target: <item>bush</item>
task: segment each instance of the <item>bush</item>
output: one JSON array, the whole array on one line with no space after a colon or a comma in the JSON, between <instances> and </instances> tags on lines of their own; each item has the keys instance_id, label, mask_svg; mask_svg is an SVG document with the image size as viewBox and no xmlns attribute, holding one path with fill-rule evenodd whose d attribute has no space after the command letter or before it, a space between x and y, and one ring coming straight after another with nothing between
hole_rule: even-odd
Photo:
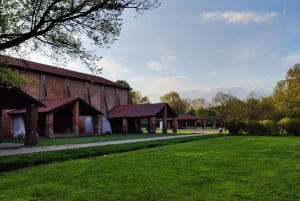
<instances>
[{"instance_id":1,"label":"bush","mask_svg":"<svg viewBox=\"0 0 300 201\"><path fill-rule=\"evenodd\" d=\"M265 133L265 134L270 135L274 135L279 134L279 128L277 124L275 124L277 123L271 120L261 120L260 122L259 120L260 126L261 124L264 129Z\"/></svg>"},{"instance_id":2,"label":"bush","mask_svg":"<svg viewBox=\"0 0 300 201\"><path fill-rule=\"evenodd\" d=\"M228 129L230 134L235 135L241 134L240 133L241 131L244 127L244 122L243 122L239 120L228 120L225 124L226 128Z\"/></svg>"},{"instance_id":3,"label":"bush","mask_svg":"<svg viewBox=\"0 0 300 201\"><path fill-rule=\"evenodd\" d=\"M249 120L251 121L247 121L245 124L245 129L249 134L258 135L262 135L264 133L263 128L259 123L257 120Z\"/></svg>"},{"instance_id":4,"label":"bush","mask_svg":"<svg viewBox=\"0 0 300 201\"><path fill-rule=\"evenodd\" d=\"M250 120L252 121L247 121L245 124L245 129L249 134L258 135L274 135L279 133L279 130L277 125L274 121L270 120L259 120L261 121L255 120Z\"/></svg>"},{"instance_id":5,"label":"bush","mask_svg":"<svg viewBox=\"0 0 300 201\"><path fill-rule=\"evenodd\" d=\"M281 119L278 123L278 124L282 130L286 131L287 133L296 135L300 135L300 118L285 118Z\"/></svg>"}]
</instances>

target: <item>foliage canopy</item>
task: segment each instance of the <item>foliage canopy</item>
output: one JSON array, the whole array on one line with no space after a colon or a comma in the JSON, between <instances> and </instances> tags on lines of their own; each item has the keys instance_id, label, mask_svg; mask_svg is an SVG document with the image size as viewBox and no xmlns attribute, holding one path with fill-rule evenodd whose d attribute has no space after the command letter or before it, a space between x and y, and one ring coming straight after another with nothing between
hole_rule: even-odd
<instances>
[{"instance_id":1,"label":"foliage canopy","mask_svg":"<svg viewBox=\"0 0 300 201\"><path fill-rule=\"evenodd\" d=\"M13 50L23 53L34 51L40 51L58 61L68 58L80 59L92 70L96 70L94 62L101 58L92 53L91 48L86 48L88 44L100 47L107 47L116 40L120 33L122 22L121 15L125 9L134 9L139 14L147 10L154 9L160 5L159 0L9 0L0 0L0 54Z\"/></svg>"}]
</instances>

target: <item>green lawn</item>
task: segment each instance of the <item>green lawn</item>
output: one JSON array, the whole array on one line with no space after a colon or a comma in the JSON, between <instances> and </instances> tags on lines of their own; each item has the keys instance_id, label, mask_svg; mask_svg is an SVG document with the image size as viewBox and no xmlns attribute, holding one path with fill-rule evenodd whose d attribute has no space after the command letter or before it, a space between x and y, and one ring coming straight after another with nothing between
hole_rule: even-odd
<instances>
[{"instance_id":1,"label":"green lawn","mask_svg":"<svg viewBox=\"0 0 300 201\"><path fill-rule=\"evenodd\" d=\"M168 130L168 134L162 134L160 129L157 129L157 134L114 134L106 135L108 134L103 135L93 136L94 135L88 136L81 136L71 137L55 138L49 139L41 138L39 139L38 146L49 146L54 145L71 144L75 144L88 143L117 140L134 139L143 138L147 138L163 136L177 135L201 133L213 134L218 133L218 131L214 129L207 129L203 130L199 129L179 129L177 134L172 134L172 130ZM24 140L20 138L15 139L11 138L9 139L3 139L3 142L16 143L24 144Z\"/></svg>"},{"instance_id":2,"label":"green lawn","mask_svg":"<svg viewBox=\"0 0 300 201\"><path fill-rule=\"evenodd\" d=\"M141 201L180 200L184 201L191 200L227 200L232 201L251 200L255 201L260 200L289 200L293 201L300 200L300 137L272 137L248 136L239 137L229 136L225 137L206 138L202 140L142 150L91 158L61 162L4 173L0 173L0 200L103 200L107 201L114 200L122 201L131 200Z\"/></svg>"}]
</instances>

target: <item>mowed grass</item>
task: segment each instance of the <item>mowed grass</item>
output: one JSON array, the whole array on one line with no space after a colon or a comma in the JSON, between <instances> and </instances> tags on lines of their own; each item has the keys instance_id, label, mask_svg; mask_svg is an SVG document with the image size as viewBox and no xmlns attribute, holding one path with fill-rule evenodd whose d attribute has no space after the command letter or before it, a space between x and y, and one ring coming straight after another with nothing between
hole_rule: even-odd
<instances>
[{"instance_id":1,"label":"mowed grass","mask_svg":"<svg viewBox=\"0 0 300 201\"><path fill-rule=\"evenodd\" d=\"M233 200L264 200L289 200L293 201L300 200L300 137L270 137L254 136L240 137L228 136L222 137L209 138L197 141L117 154L91 158L61 162L4 173L0 173L0 200L103 200L107 201L114 200L158 201L163 200L180 200L184 201L191 200Z\"/></svg>"},{"instance_id":2,"label":"mowed grass","mask_svg":"<svg viewBox=\"0 0 300 201\"><path fill-rule=\"evenodd\" d=\"M44 138L40 138L38 142L38 146L50 146L54 145L73 144L92 143L97 142L101 142L119 140L133 139L146 138L158 137L176 135L196 134L198 133L213 134L217 134L219 130L213 129L178 129L178 131L175 135L172 131L173 130L168 130L168 134L162 134L162 130L158 129L156 134L146 134L148 133L140 134L108 134L100 135L94 136L96 135L84 136L62 137L53 138L49 139ZM10 138L8 139L3 139L3 142L10 143L17 143L22 144L24 143L24 139L20 138Z\"/></svg>"}]
</instances>

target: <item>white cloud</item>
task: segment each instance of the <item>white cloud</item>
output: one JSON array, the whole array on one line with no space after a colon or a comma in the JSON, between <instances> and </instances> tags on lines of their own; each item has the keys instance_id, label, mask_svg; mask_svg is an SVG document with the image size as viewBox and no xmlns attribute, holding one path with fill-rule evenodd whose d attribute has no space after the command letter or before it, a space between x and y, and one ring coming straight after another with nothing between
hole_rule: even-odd
<instances>
[{"instance_id":1,"label":"white cloud","mask_svg":"<svg viewBox=\"0 0 300 201\"><path fill-rule=\"evenodd\" d=\"M126 76L129 72L129 69L123 66L122 66L121 62L114 58L106 58L108 57L101 59L99 62L99 66L103 67L103 74L99 75L108 79L115 80L124 80L125 74Z\"/></svg>"},{"instance_id":2,"label":"white cloud","mask_svg":"<svg viewBox=\"0 0 300 201\"><path fill-rule=\"evenodd\" d=\"M146 66L150 69L156 71L160 71L162 68L162 63L159 61L150 61L146 63Z\"/></svg>"},{"instance_id":3,"label":"white cloud","mask_svg":"<svg viewBox=\"0 0 300 201\"><path fill-rule=\"evenodd\" d=\"M164 62L173 62L177 60L177 58L175 56L171 55L161 55L161 60Z\"/></svg>"},{"instance_id":4,"label":"white cloud","mask_svg":"<svg viewBox=\"0 0 300 201\"><path fill-rule=\"evenodd\" d=\"M168 69L169 66L177 60L177 57L173 55L171 50L161 44L158 44L154 49L154 53L155 59L149 60L151 61L146 62L146 67L154 71L160 71Z\"/></svg>"},{"instance_id":5,"label":"white cloud","mask_svg":"<svg viewBox=\"0 0 300 201\"><path fill-rule=\"evenodd\" d=\"M210 20L224 20L230 23L241 23L245 24L250 23L260 23L267 22L271 20L276 17L277 14L275 12L267 13L247 12L249 11L242 12L228 11L224 12L220 11L215 11L217 12L207 12L201 13L201 19L205 21Z\"/></svg>"},{"instance_id":6,"label":"white cloud","mask_svg":"<svg viewBox=\"0 0 300 201\"><path fill-rule=\"evenodd\" d=\"M214 71L210 71L212 72L208 72L207 77L210 78L215 78L217 75L218 74Z\"/></svg>"},{"instance_id":7,"label":"white cloud","mask_svg":"<svg viewBox=\"0 0 300 201\"><path fill-rule=\"evenodd\" d=\"M159 58L159 59L146 62L146 64L147 68L148 68L154 71L160 71L164 69L167 69L169 65L176 61L177 59L176 57L172 55L167 55L168 54L164 55L160 55Z\"/></svg>"},{"instance_id":8,"label":"white cloud","mask_svg":"<svg viewBox=\"0 0 300 201\"><path fill-rule=\"evenodd\" d=\"M300 54L293 54L291 55L286 56L282 58L281 57L281 61L285 64L284 65L288 67L292 67L294 65L298 63L300 63Z\"/></svg>"}]
</instances>

